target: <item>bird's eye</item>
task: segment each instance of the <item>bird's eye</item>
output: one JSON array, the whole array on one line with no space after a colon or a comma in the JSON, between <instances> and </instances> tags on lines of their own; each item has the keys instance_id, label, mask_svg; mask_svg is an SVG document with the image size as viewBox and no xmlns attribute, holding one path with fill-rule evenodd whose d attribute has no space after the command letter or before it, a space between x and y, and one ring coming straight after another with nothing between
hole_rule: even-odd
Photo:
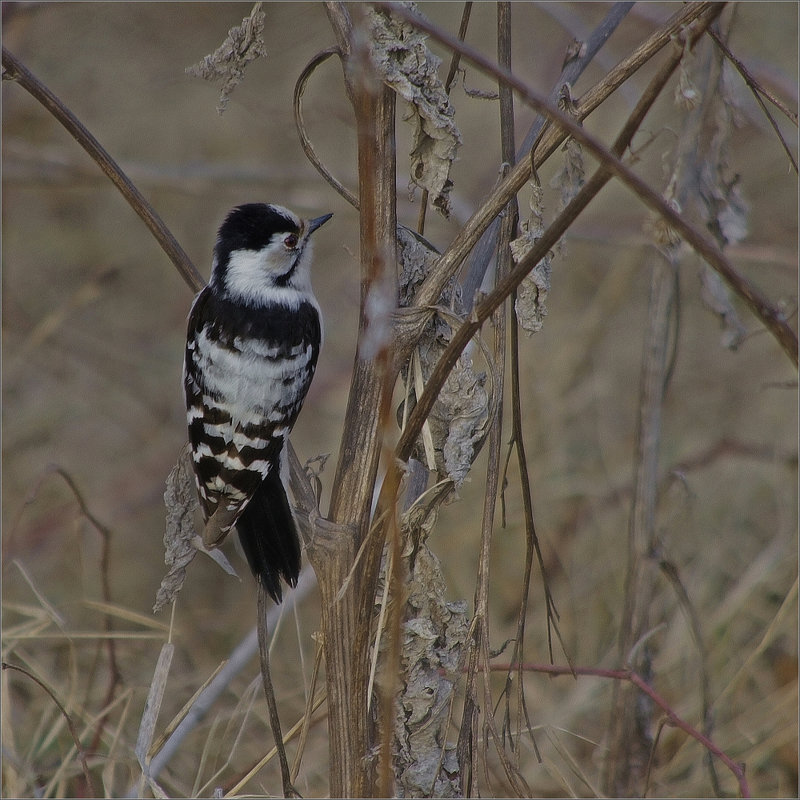
<instances>
[{"instance_id":1,"label":"bird's eye","mask_svg":"<svg viewBox=\"0 0 800 800\"><path fill-rule=\"evenodd\" d=\"M287 249L293 249L297 246L298 242L298 236L295 234L288 234L284 239L284 244Z\"/></svg>"}]
</instances>

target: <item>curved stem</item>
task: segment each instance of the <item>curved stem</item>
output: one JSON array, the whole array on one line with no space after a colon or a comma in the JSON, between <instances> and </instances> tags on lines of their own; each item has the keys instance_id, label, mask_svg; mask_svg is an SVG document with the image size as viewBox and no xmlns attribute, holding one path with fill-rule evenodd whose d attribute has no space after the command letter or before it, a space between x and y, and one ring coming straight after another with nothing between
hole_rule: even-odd
<instances>
[{"instance_id":1,"label":"curved stem","mask_svg":"<svg viewBox=\"0 0 800 800\"><path fill-rule=\"evenodd\" d=\"M22 64L16 57L3 46L2 51L2 64L6 74L24 88L50 112L101 168L147 226L188 285L196 292L205 287L205 282L189 257L147 200L125 174L121 168L91 133L58 97Z\"/></svg>"}]
</instances>

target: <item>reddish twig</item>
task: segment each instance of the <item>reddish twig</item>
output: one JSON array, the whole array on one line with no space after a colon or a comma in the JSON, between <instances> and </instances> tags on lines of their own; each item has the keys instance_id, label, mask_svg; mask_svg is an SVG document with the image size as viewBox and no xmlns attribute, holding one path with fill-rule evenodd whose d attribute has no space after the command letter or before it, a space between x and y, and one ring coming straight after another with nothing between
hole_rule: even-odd
<instances>
[{"instance_id":1,"label":"reddish twig","mask_svg":"<svg viewBox=\"0 0 800 800\"><path fill-rule=\"evenodd\" d=\"M737 779L741 796L747 798L751 797L748 783L746 778L744 765L735 761L718 747L715 743L677 715L666 700L653 689L642 677L632 670L623 669L619 670L590 667L528 663L518 664L491 664L492 671L506 672L513 670L541 673L557 676L567 675L580 676L591 676L629 682L646 695L663 711L669 723L681 730L704 746L710 753L719 758Z\"/></svg>"}]
</instances>

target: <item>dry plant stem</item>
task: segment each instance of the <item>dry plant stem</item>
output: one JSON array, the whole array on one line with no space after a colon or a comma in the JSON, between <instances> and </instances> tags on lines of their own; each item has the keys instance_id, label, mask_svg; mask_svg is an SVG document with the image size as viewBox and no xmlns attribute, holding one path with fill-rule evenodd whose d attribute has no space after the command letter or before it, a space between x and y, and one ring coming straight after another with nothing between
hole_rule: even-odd
<instances>
[{"instance_id":1,"label":"dry plant stem","mask_svg":"<svg viewBox=\"0 0 800 800\"><path fill-rule=\"evenodd\" d=\"M17 671L33 681L47 693L56 705L65 720L77 752L87 789L92 797L98 797L93 783L86 758L86 752L82 746L76 729L72 719L53 691L41 680L23 667L2 661L2 669Z\"/></svg>"},{"instance_id":2,"label":"dry plant stem","mask_svg":"<svg viewBox=\"0 0 800 800\"><path fill-rule=\"evenodd\" d=\"M469 1L464 3L459 29L458 36L459 40L463 41L465 40L471 14L473 2ZM454 51L451 61L447 76L444 84L445 90L449 95L449 92L458 70L460 62L460 54Z\"/></svg>"},{"instance_id":3,"label":"dry plant stem","mask_svg":"<svg viewBox=\"0 0 800 800\"><path fill-rule=\"evenodd\" d=\"M490 224L532 176L531 158L519 158L518 162L506 178L495 187L489 196L462 228L437 264L437 268L415 294L417 304L421 307L435 304L448 280L453 276ZM708 9L709 3L687 4L607 74L602 80L579 99L575 111L575 118L579 123L594 110L642 66L671 41L672 37ZM539 139L533 155L535 168L541 166L563 142L568 134L556 127L550 127ZM473 50L454 47L454 51L475 55L484 62L483 70L490 73L496 68ZM446 34L442 34L440 41L450 44Z\"/></svg>"},{"instance_id":4,"label":"dry plant stem","mask_svg":"<svg viewBox=\"0 0 800 800\"><path fill-rule=\"evenodd\" d=\"M789 109L775 97L758 84L740 60L736 58L714 30L710 29L709 34L716 44L724 54L734 65L753 94L776 134L795 172L798 173L798 163L783 136L775 120L764 102L762 95L766 97L775 105L797 126L798 122L798 114Z\"/></svg>"},{"instance_id":5,"label":"dry plant stem","mask_svg":"<svg viewBox=\"0 0 800 800\"><path fill-rule=\"evenodd\" d=\"M469 319L458 328L430 376L425 389L410 415L396 447L396 455L402 462L408 458L424 421L427 417L450 370L468 342L498 305L518 286L521 281L558 241L571 224L613 175L605 165L597 170L568 205L551 224L526 257L475 306ZM680 61L680 53L674 52L649 85L612 147L612 152L618 155L623 153L650 107ZM783 321L788 338L793 338L795 349L797 344L796 336ZM713 19L709 14L703 21L707 26ZM701 237L723 259L717 248Z\"/></svg>"},{"instance_id":6,"label":"dry plant stem","mask_svg":"<svg viewBox=\"0 0 800 800\"><path fill-rule=\"evenodd\" d=\"M93 159L122 194L134 210L144 222L189 286L197 292L206 284L188 256L149 203L98 141L64 104L9 51L2 48L2 63L4 71L35 98L57 119Z\"/></svg>"},{"instance_id":7,"label":"dry plant stem","mask_svg":"<svg viewBox=\"0 0 800 800\"><path fill-rule=\"evenodd\" d=\"M322 610L329 706L331 796L367 796L374 791L374 765L365 761L372 744L368 721L369 652L373 606L384 537L372 541L352 582L339 603L334 600L369 529L371 505L382 442L381 422L386 416L395 374L389 351L390 335L383 342L378 320L371 319L369 307L396 278L396 239L395 100L394 93L374 79L360 31L357 42L347 8L338 2L325 5L343 60L346 88L354 111L358 136L361 284L358 344L329 512L330 522L351 529L352 535L327 544L338 553L333 566L325 559L316 559L315 567L323 596Z\"/></svg>"},{"instance_id":8,"label":"dry plant stem","mask_svg":"<svg viewBox=\"0 0 800 800\"><path fill-rule=\"evenodd\" d=\"M268 707L270 725L279 759L284 797L300 797L299 793L292 786L291 775L286 755L270 669L268 632L267 628L268 610L267 594L262 583L259 579L257 594L258 619L257 623L259 652L262 681Z\"/></svg>"},{"instance_id":9,"label":"dry plant stem","mask_svg":"<svg viewBox=\"0 0 800 800\"><path fill-rule=\"evenodd\" d=\"M236 647L218 671L197 694L192 703L167 735L162 735L163 739L150 749L150 776L155 779L178 751L190 733L198 727L212 706L230 685L237 675L250 665L253 656L258 650L258 626L255 626ZM280 614L287 611L309 593L315 584L311 568L304 568L301 572L296 588L285 598L281 607L274 606L270 609L267 624L268 629L277 623ZM293 471L292 476L293 488L296 494L296 486L303 485ZM293 450L289 453L292 459L297 460Z\"/></svg>"},{"instance_id":10,"label":"dry plant stem","mask_svg":"<svg viewBox=\"0 0 800 800\"><path fill-rule=\"evenodd\" d=\"M468 644L467 681L464 710L457 749L463 791L467 797L479 792L477 784L478 747L477 736L479 710L483 709L482 737L484 777L488 788L489 784L487 749L491 738L509 783L520 796L530 796L530 790L516 765L509 759L494 720L489 661L489 629L490 551L502 471L502 400L506 363L507 309L502 303L494 311L492 318L494 333L492 367L495 373L493 382L497 396L487 444L488 459L481 530L481 540L475 596L475 611L472 634ZM516 202L512 200L503 218L498 246L496 279L501 280L511 269L510 240L516 236L517 214ZM511 94L501 88L501 149L509 164L514 159L513 106ZM502 61L510 62L511 5L502 2L498 7L498 51ZM477 687L479 672L481 679L481 694Z\"/></svg>"},{"instance_id":11,"label":"dry plant stem","mask_svg":"<svg viewBox=\"0 0 800 800\"><path fill-rule=\"evenodd\" d=\"M645 637L650 627L649 613L655 585L654 565L647 556L655 547L655 514L659 471L658 460L661 429L661 418L666 381L671 317L676 293L675 265L655 254L652 265L651 287L644 347L639 401L634 493L628 531L626 575L618 645L618 660L639 674L649 676L652 670L650 649L647 643L636 649L633 663L627 663L636 643ZM630 684L615 683L609 723L609 745L605 761L605 792L613 796L631 796L643 791L651 746L649 710L638 701L638 695Z\"/></svg>"},{"instance_id":12,"label":"dry plant stem","mask_svg":"<svg viewBox=\"0 0 800 800\"><path fill-rule=\"evenodd\" d=\"M403 7L381 2L380 7L391 11L450 48L458 51L483 72L508 84L534 109L547 115L551 122L575 139L601 162L601 170L619 179L649 208L660 216L718 273L773 335L794 365L798 364L798 336L789 325L785 314L735 269L711 239L687 221L666 202L664 198L606 148L599 139L585 131L577 122L556 108L541 95L533 91L511 73L495 64L480 53ZM415 304L420 307L432 304L441 290L437 282L459 266L469 249L460 251L466 241L472 244L530 175L529 166L516 176L525 176L512 192L500 197L500 188L510 189L507 180L495 191L490 199L468 222L441 260L448 266L434 271L436 285L427 281L417 292ZM703 4L703 27L721 12L723 4ZM433 302L429 295L432 290L436 290ZM691 4L686 9L697 9Z\"/></svg>"},{"instance_id":13,"label":"dry plant stem","mask_svg":"<svg viewBox=\"0 0 800 800\"><path fill-rule=\"evenodd\" d=\"M579 55L566 61L559 76L549 94L551 101L557 101L565 82L572 87L577 80L634 5L634 2L615 2L605 17L581 45ZM461 280L463 301L467 310L471 310L472 303L475 293L481 285L496 246L497 226L494 222L481 236L470 256L468 265L462 272ZM535 142L539 140L547 123L546 117L538 115L526 134L515 160L524 160L529 163L529 157ZM460 57L455 53L453 58Z\"/></svg>"},{"instance_id":14,"label":"dry plant stem","mask_svg":"<svg viewBox=\"0 0 800 800\"><path fill-rule=\"evenodd\" d=\"M405 604L404 590L405 578L402 555L402 539L396 514L391 514L388 523L387 563L392 565L385 576L389 589L386 601L389 605L386 640L387 644L383 673L380 683L380 714L378 722L380 744L377 797L390 797L394 795L394 761L392 747L394 735L395 705L399 682L399 666L401 657L402 635L401 625ZM396 502L398 496L400 472L392 470L385 479L394 483L388 489Z\"/></svg>"},{"instance_id":15,"label":"dry plant stem","mask_svg":"<svg viewBox=\"0 0 800 800\"><path fill-rule=\"evenodd\" d=\"M295 123L303 150L309 160L327 183L351 205L358 210L359 205L357 197L333 176L318 156L308 136L302 112L302 98L307 82L317 67L333 55L342 55L338 47L331 47L315 55L302 71L295 85L293 101L293 108Z\"/></svg>"},{"instance_id":16,"label":"dry plant stem","mask_svg":"<svg viewBox=\"0 0 800 800\"><path fill-rule=\"evenodd\" d=\"M492 664L492 670L504 672L515 669L530 672L542 673L554 676L570 675L575 676L593 676L631 683L640 691L649 697L665 714L669 724L683 731L698 742L724 764L737 780L741 796L747 798L751 797L749 786L746 778L744 765L735 761L725 753L711 740L677 715L668 702L652 688L645 679L634 671L626 669L614 670L601 668L528 663L521 665L508 663L506 664Z\"/></svg>"},{"instance_id":17,"label":"dry plant stem","mask_svg":"<svg viewBox=\"0 0 800 800\"><path fill-rule=\"evenodd\" d=\"M90 510L83 496L72 477L64 468L57 465L50 465L47 470L60 476L66 483L73 494L83 515L100 535L102 541L100 562L101 587L103 600L110 605L112 601L109 573L112 532ZM108 653L109 681L102 707L109 708L114 698L117 687L122 679L116 657L116 643L114 637L110 636L104 641ZM91 753L98 747L108 714L104 714L98 719L96 730L88 749ZM104 617L104 629L110 633L113 628L112 617L107 613ZM102 647L102 641L97 647Z\"/></svg>"},{"instance_id":18,"label":"dry plant stem","mask_svg":"<svg viewBox=\"0 0 800 800\"><path fill-rule=\"evenodd\" d=\"M466 798L478 793L476 784L478 763L478 721L481 705L477 686L479 670L484 673L484 687L483 708L487 717L491 712L492 704L490 696L486 698L486 691L489 683L487 674L489 667L488 618L489 575L491 535L499 485L501 464L500 451L502 444L502 402L497 402L495 419L491 423L486 446L488 457L475 598L475 610L471 633L467 645L467 678L465 690L464 708L457 746L457 750L462 792ZM502 394L502 383L497 382L497 391ZM499 327L496 331L497 342ZM503 357L497 351L496 356Z\"/></svg>"},{"instance_id":19,"label":"dry plant stem","mask_svg":"<svg viewBox=\"0 0 800 800\"><path fill-rule=\"evenodd\" d=\"M419 208L417 231L420 235L424 235L425 222L428 205L429 194L427 189L423 189ZM444 91L449 95L451 87L456 75L460 61L460 55L454 52L452 55L447 77L444 83ZM462 42L465 39L471 14L472 6L472 1L464 2L461 20L459 28L458 37Z\"/></svg>"},{"instance_id":20,"label":"dry plant stem","mask_svg":"<svg viewBox=\"0 0 800 800\"><path fill-rule=\"evenodd\" d=\"M525 461L521 422L519 374L519 347L515 308L516 293L511 295L510 353L512 426L512 446L516 445L520 462L520 478L525 518L526 540L526 556L522 579L523 586L515 640L513 660L519 662L523 660L523 644L529 592L533 551L536 535L534 527L529 478ZM512 267L510 243L517 236L519 211L515 198L510 202L502 219L497 244L497 275L502 278ZM504 164L513 165L515 157L514 116L513 93L509 87L499 83L501 144L501 157ZM511 68L512 8L509 2L501 2L497 9L498 43L498 62L507 69ZM520 735L523 716L530 730L522 680L517 680L517 736L510 736L518 768ZM511 696L511 673L509 672L503 694L506 701L506 709L502 729L504 747L506 732L511 730L510 700ZM504 373L506 368L505 337L496 339L496 349L503 354L501 363ZM504 303L500 321L505 331L507 317ZM547 608L547 626L549 636L551 616L549 602ZM504 484L506 470L503 468L500 485ZM534 740L534 749L539 757L538 749ZM547 585L547 579L543 572L543 580Z\"/></svg>"},{"instance_id":21,"label":"dry plant stem","mask_svg":"<svg viewBox=\"0 0 800 800\"><path fill-rule=\"evenodd\" d=\"M734 65L753 92L764 96L774 105L796 126L798 125L798 113L787 106L778 98L758 83L758 82L750 73L745 66L729 49L716 32L712 29L708 33L725 55Z\"/></svg>"},{"instance_id":22,"label":"dry plant stem","mask_svg":"<svg viewBox=\"0 0 800 800\"><path fill-rule=\"evenodd\" d=\"M302 757L305 747L313 713L315 707L316 689L322 660L323 650L321 644L318 644L315 656L313 668L308 694L305 712L303 717L296 754L291 769L291 781L295 781L299 772Z\"/></svg>"}]
</instances>

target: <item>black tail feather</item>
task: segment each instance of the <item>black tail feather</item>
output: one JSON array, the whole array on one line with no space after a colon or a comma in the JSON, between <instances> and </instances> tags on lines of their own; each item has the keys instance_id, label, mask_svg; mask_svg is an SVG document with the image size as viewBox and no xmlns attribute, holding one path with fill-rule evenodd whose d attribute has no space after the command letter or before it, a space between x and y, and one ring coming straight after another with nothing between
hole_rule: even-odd
<instances>
[{"instance_id":1,"label":"black tail feather","mask_svg":"<svg viewBox=\"0 0 800 800\"><path fill-rule=\"evenodd\" d=\"M281 602L282 595L281 577L293 588L297 583L301 562L300 542L296 526L278 470L274 468L260 485L236 523L239 538L253 574L260 581L276 603Z\"/></svg>"}]
</instances>

